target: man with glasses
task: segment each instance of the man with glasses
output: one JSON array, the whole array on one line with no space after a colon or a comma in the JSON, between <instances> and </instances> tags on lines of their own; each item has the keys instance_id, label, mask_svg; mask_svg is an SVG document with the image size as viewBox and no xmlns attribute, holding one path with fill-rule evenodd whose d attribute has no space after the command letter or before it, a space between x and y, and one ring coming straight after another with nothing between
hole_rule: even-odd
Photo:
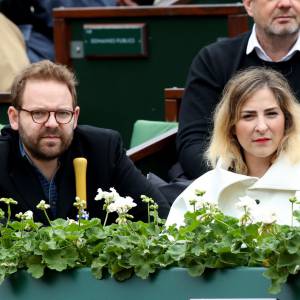
<instances>
[{"instance_id":1,"label":"man with glasses","mask_svg":"<svg viewBox=\"0 0 300 300\"><path fill-rule=\"evenodd\" d=\"M300 41L299 37L300 11L300 0L243 0L244 6L249 16L253 17L254 23L253 30L235 38L217 42L202 48L193 61L188 76L179 119L179 131L177 137L177 145L180 164L186 177L193 179L206 172L208 168L205 158L209 134L213 125L212 114L218 104L224 86L234 73L251 66L265 66L279 71L285 76L296 95L300 100Z\"/></svg>"},{"instance_id":2,"label":"man with glasses","mask_svg":"<svg viewBox=\"0 0 300 300\"><path fill-rule=\"evenodd\" d=\"M136 219L145 220L147 215L146 204L141 202L140 195L144 194L153 198L158 203L160 216L166 218L169 208L162 195L153 187L149 183L128 158L123 148L119 134L113 130L77 125L80 109L76 102L75 77L66 67L47 61L42 61L26 67L16 78L11 89L12 104L8 109L8 114L10 126L3 129L0 139L0 197L11 197L19 203L12 207L14 213L30 210L34 212L34 220L46 223L42 212L36 209L36 205L44 198L50 205L49 213L52 219L57 218L76 218L76 209L73 205L76 195L73 159L77 157L84 157L88 160L87 169L87 209L91 217L99 217L103 219L102 203L94 201L98 188L107 191L113 186L122 196L131 196L138 205L131 211Z\"/></svg>"}]
</instances>

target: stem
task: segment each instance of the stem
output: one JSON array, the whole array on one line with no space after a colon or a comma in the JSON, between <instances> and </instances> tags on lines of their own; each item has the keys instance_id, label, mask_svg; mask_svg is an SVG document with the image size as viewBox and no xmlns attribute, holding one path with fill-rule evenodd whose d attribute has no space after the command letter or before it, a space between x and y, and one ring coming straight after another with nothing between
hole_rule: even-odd
<instances>
[{"instance_id":1,"label":"stem","mask_svg":"<svg viewBox=\"0 0 300 300\"><path fill-rule=\"evenodd\" d=\"M107 222L109 212L107 210L105 218L103 225L103 227L105 227Z\"/></svg>"},{"instance_id":2,"label":"stem","mask_svg":"<svg viewBox=\"0 0 300 300\"><path fill-rule=\"evenodd\" d=\"M133 233L135 233L134 229L132 227L130 222L127 222L126 225L128 225L128 226Z\"/></svg>"},{"instance_id":3,"label":"stem","mask_svg":"<svg viewBox=\"0 0 300 300\"><path fill-rule=\"evenodd\" d=\"M214 218L216 221L228 227L229 228L233 228L233 227L220 220L216 218Z\"/></svg>"},{"instance_id":4,"label":"stem","mask_svg":"<svg viewBox=\"0 0 300 300\"><path fill-rule=\"evenodd\" d=\"M291 222L291 227L293 227L293 216L294 206L294 202L292 202L292 209Z\"/></svg>"},{"instance_id":5,"label":"stem","mask_svg":"<svg viewBox=\"0 0 300 300\"><path fill-rule=\"evenodd\" d=\"M52 225L48 215L45 208L43 210L47 220L50 226L52 227Z\"/></svg>"},{"instance_id":6,"label":"stem","mask_svg":"<svg viewBox=\"0 0 300 300\"><path fill-rule=\"evenodd\" d=\"M158 225L158 219L157 212L155 212L154 215L154 224L157 225Z\"/></svg>"},{"instance_id":7,"label":"stem","mask_svg":"<svg viewBox=\"0 0 300 300\"><path fill-rule=\"evenodd\" d=\"M8 216L6 224L6 227L4 228L7 228L10 221L11 215L11 210L9 202L8 204Z\"/></svg>"}]
</instances>

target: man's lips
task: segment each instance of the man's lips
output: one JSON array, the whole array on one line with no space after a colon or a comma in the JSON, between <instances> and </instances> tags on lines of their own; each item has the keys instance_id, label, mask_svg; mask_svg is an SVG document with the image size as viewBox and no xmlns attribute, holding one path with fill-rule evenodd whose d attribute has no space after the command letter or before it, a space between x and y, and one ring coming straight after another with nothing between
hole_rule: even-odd
<instances>
[{"instance_id":1,"label":"man's lips","mask_svg":"<svg viewBox=\"0 0 300 300\"><path fill-rule=\"evenodd\" d=\"M43 139L47 139L52 140L60 139L60 136L54 135L48 135L40 137Z\"/></svg>"},{"instance_id":2,"label":"man's lips","mask_svg":"<svg viewBox=\"0 0 300 300\"><path fill-rule=\"evenodd\" d=\"M294 16L287 16L281 15L283 16L279 16L275 17L275 21L276 20L280 22L286 22L291 20L295 18Z\"/></svg>"}]
</instances>

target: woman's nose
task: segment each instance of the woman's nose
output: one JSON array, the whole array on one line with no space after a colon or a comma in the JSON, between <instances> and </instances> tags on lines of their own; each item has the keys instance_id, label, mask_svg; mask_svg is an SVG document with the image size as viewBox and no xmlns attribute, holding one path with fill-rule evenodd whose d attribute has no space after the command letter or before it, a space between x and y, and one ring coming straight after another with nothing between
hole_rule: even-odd
<instances>
[{"instance_id":1,"label":"woman's nose","mask_svg":"<svg viewBox=\"0 0 300 300\"><path fill-rule=\"evenodd\" d=\"M258 118L257 121L256 125L255 130L261 132L265 132L268 128L267 122L266 122L265 118Z\"/></svg>"}]
</instances>

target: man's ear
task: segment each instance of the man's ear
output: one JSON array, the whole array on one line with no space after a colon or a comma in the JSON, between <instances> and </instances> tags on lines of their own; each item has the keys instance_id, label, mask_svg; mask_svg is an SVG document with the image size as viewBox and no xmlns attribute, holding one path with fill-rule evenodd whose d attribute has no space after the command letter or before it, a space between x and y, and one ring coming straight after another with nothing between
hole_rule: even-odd
<instances>
[{"instance_id":1,"label":"man's ear","mask_svg":"<svg viewBox=\"0 0 300 300\"><path fill-rule=\"evenodd\" d=\"M253 5L253 0L243 0L243 4L249 16L253 17L253 10L252 3Z\"/></svg>"},{"instance_id":2,"label":"man's ear","mask_svg":"<svg viewBox=\"0 0 300 300\"><path fill-rule=\"evenodd\" d=\"M75 129L77 127L79 115L80 113L80 107L78 106L76 106L74 110L74 118L73 129Z\"/></svg>"},{"instance_id":3,"label":"man's ear","mask_svg":"<svg viewBox=\"0 0 300 300\"><path fill-rule=\"evenodd\" d=\"M7 110L10 125L12 129L17 130L18 130L18 119L19 117L18 112L16 108L12 106L9 106L8 111Z\"/></svg>"}]
</instances>

